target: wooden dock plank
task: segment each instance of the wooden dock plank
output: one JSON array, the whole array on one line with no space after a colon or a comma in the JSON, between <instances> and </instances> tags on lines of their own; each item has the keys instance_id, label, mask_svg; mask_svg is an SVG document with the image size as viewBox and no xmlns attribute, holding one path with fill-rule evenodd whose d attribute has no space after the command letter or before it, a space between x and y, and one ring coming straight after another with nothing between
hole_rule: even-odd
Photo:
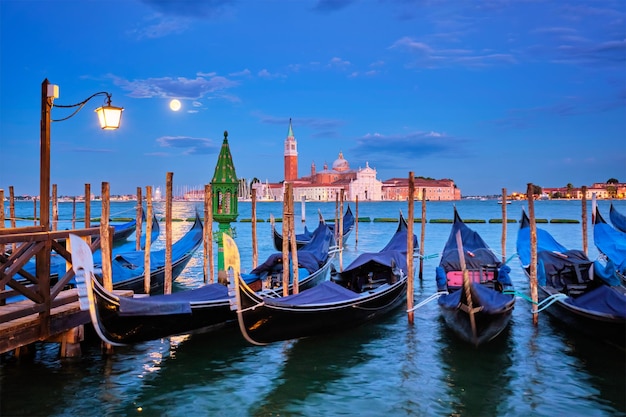
<instances>
[{"instance_id":1,"label":"wooden dock plank","mask_svg":"<svg viewBox=\"0 0 626 417\"><path fill-rule=\"evenodd\" d=\"M70 290L62 291L53 303L53 307L50 312L50 323L49 334L44 337L40 335L41 328L39 314L33 311L37 308L36 304L29 300L13 303L0 307L0 354L8 352L22 346L51 338L78 326L90 323L90 316L88 311L81 311L78 299L78 292L76 288ZM120 296L133 296L133 291L113 291ZM12 317L17 317L9 320L5 320Z\"/></svg>"}]
</instances>

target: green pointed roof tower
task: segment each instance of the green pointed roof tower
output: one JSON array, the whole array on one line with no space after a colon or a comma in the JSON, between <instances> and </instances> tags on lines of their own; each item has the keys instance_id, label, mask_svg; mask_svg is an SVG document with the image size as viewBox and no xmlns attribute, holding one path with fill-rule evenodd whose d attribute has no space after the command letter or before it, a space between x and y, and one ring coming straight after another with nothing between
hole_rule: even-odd
<instances>
[{"instance_id":1,"label":"green pointed roof tower","mask_svg":"<svg viewBox=\"0 0 626 417\"><path fill-rule=\"evenodd\" d=\"M224 131L224 138L211 184L213 204L213 217L219 224L234 222L238 216L238 181L228 142L228 132Z\"/></svg>"}]
</instances>

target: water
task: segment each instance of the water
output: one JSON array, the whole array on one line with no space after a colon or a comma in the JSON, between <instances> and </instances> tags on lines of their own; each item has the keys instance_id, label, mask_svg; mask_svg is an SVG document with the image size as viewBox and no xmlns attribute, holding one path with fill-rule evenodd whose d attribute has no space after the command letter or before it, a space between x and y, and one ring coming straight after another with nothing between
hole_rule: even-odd
<instances>
[{"instance_id":1,"label":"water","mask_svg":"<svg viewBox=\"0 0 626 417\"><path fill-rule=\"evenodd\" d=\"M491 344L477 349L458 341L444 325L435 302L416 310L414 325L410 325L402 309L383 320L337 334L258 347L245 342L236 328L212 334L173 337L116 349L111 356L102 356L97 340L84 343L81 359L58 359L58 344L37 344L33 358L16 359L6 354L0 365L0 415L5 416L179 416L183 415L232 416L523 416L613 416L626 414L626 363L624 351L575 334L559 326L542 312L537 328L532 325L529 303L518 298L509 329ZM345 266L362 251L380 250L395 229L395 223L370 222L359 224L357 246L353 231L342 259ZM536 201L536 218L581 219L581 201ZM489 219L501 217L501 206L495 200L455 202L463 219ZM582 248L582 224L539 224L567 247ZM359 203L359 217L397 217L399 210L407 214L406 202ZM450 224L426 224L424 254L438 254L448 236ZM201 248L175 283L175 289L192 288L202 283L202 252ZM434 270L439 261L436 257L423 262L424 281L416 280L415 304L435 293ZM251 223L236 222L236 238L242 257L242 269L251 269ZM501 224L471 224L497 253L501 253ZM326 218L334 218L334 203L307 203L306 226L315 228L318 208ZM270 224L258 223L259 259L263 260L273 251L270 241ZM452 202L428 202L426 218L453 218ZM515 289L528 294L528 283L515 256L510 261ZM258 203L257 218L282 217L282 203ZM201 203L175 202L173 213L176 218L192 217L196 206L202 214ZM134 217L133 203L112 203L112 217ZM506 256L514 255L518 223L507 226ZM524 202L515 202L507 207L508 217L519 220ZM65 228L72 211L71 202L60 206L61 228ZM191 222L173 222L175 240L191 226ZM32 216L32 202L18 204L18 216ZM240 218L251 218L251 203L239 203ZM589 258L598 256L589 226ZM299 203L295 209L297 231L302 231ZM608 202L600 201L601 212L608 218ZM626 213L626 200L615 203L619 210ZM99 217L99 205L94 204L91 215ZM163 204L156 204L157 215L162 218ZM416 204L416 217L421 217L421 204ZM414 228L419 239L420 223ZM162 235L156 246L164 244ZM79 218L83 207L77 206Z\"/></svg>"}]
</instances>

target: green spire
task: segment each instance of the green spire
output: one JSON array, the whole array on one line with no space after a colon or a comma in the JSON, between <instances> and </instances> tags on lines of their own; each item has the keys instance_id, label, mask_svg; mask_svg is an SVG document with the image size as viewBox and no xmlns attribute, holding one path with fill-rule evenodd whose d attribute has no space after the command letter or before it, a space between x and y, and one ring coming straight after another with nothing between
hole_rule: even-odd
<instances>
[{"instance_id":1,"label":"green spire","mask_svg":"<svg viewBox=\"0 0 626 417\"><path fill-rule=\"evenodd\" d=\"M292 124L291 119L290 117L289 124L288 137L294 137L293 131L292 128Z\"/></svg>"},{"instance_id":2,"label":"green spire","mask_svg":"<svg viewBox=\"0 0 626 417\"><path fill-rule=\"evenodd\" d=\"M237 184L238 182L227 139L228 133L226 130L224 133L224 138L215 170L214 176L211 182L213 184Z\"/></svg>"}]
</instances>

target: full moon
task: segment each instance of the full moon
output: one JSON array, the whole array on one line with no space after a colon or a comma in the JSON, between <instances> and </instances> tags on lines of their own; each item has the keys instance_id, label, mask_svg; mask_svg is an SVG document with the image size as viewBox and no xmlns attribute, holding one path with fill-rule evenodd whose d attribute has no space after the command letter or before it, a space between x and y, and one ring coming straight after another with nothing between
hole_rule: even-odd
<instances>
[{"instance_id":1,"label":"full moon","mask_svg":"<svg viewBox=\"0 0 626 417\"><path fill-rule=\"evenodd\" d=\"M180 101L176 99L172 99L169 104L170 109L173 111L177 111L181 109L181 103Z\"/></svg>"}]
</instances>

